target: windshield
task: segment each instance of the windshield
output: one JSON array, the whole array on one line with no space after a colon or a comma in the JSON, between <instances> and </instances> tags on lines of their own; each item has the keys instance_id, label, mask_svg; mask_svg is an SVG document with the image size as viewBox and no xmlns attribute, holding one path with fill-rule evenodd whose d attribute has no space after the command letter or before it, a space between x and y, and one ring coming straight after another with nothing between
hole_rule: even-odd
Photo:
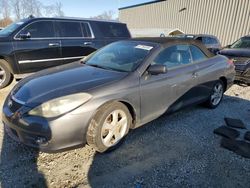
<instances>
[{"instance_id":1,"label":"windshield","mask_svg":"<svg viewBox=\"0 0 250 188\"><path fill-rule=\"evenodd\" d=\"M18 21L20 22L16 22L11 24L5 28L0 31L0 36L7 36L13 32L25 22L22 21Z\"/></svg>"},{"instance_id":2,"label":"windshield","mask_svg":"<svg viewBox=\"0 0 250 188\"><path fill-rule=\"evenodd\" d=\"M245 37L243 38L242 38L235 42L235 43L231 45L231 48L250 48L250 38Z\"/></svg>"},{"instance_id":3,"label":"windshield","mask_svg":"<svg viewBox=\"0 0 250 188\"><path fill-rule=\"evenodd\" d=\"M126 72L130 72L135 70L147 56L150 52L156 45L151 43L149 44L144 42L134 41L119 41L121 42L116 42L109 45L101 49L86 59L85 64L98 67L105 69L109 69L119 71Z\"/></svg>"}]
</instances>

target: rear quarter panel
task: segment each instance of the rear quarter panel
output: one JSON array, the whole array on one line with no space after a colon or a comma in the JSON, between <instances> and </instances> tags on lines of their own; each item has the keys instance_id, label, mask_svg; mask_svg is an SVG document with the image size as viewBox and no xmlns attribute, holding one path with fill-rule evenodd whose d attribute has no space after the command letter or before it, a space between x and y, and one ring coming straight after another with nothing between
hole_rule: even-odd
<instances>
[{"instance_id":1,"label":"rear quarter panel","mask_svg":"<svg viewBox=\"0 0 250 188\"><path fill-rule=\"evenodd\" d=\"M227 82L227 86L228 85L233 82L235 74L234 66L229 64L228 62L228 58L224 57L226 56L217 55L199 63L197 63L198 67L197 74L198 72L198 80L197 78L198 85L203 85L203 87L207 87L209 88L205 88L209 90L214 83L215 82L221 78L223 77L226 78Z\"/></svg>"}]
</instances>

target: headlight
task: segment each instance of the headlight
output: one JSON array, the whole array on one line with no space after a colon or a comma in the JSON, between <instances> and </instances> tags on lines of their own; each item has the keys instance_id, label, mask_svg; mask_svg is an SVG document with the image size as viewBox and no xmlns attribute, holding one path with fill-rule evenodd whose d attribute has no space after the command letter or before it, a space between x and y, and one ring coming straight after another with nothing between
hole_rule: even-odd
<instances>
[{"instance_id":1,"label":"headlight","mask_svg":"<svg viewBox=\"0 0 250 188\"><path fill-rule=\"evenodd\" d=\"M74 94L58 98L48 101L33 109L28 113L29 115L40 116L48 118L55 117L61 115L70 111L76 108L90 100L92 96L90 94L84 93L80 93L78 94Z\"/></svg>"}]
</instances>

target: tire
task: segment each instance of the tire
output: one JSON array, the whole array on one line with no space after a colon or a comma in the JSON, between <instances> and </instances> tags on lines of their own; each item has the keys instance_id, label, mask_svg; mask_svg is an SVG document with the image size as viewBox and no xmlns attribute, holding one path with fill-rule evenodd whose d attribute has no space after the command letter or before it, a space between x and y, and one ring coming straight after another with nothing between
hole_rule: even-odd
<instances>
[{"instance_id":1,"label":"tire","mask_svg":"<svg viewBox=\"0 0 250 188\"><path fill-rule=\"evenodd\" d=\"M13 79L13 77L11 73L7 67L7 62L4 60L0 60L0 89L4 88L5 87L10 84Z\"/></svg>"},{"instance_id":2,"label":"tire","mask_svg":"<svg viewBox=\"0 0 250 188\"><path fill-rule=\"evenodd\" d=\"M105 152L106 151L110 151L116 149L127 134L132 123L132 119L131 115L129 111L125 105L119 102L111 102L113 103L108 103L108 104L101 107L100 107L91 121L88 128L86 137L87 139L87 143L91 146L97 151L101 153ZM119 122L120 126L117 126ZM114 118L116 119L118 120L114 120Z\"/></svg>"},{"instance_id":3,"label":"tire","mask_svg":"<svg viewBox=\"0 0 250 188\"><path fill-rule=\"evenodd\" d=\"M220 80L218 80L214 85L211 93L208 100L204 103L206 107L213 109L217 107L220 103L223 98L224 93L225 89L224 83Z\"/></svg>"}]
</instances>

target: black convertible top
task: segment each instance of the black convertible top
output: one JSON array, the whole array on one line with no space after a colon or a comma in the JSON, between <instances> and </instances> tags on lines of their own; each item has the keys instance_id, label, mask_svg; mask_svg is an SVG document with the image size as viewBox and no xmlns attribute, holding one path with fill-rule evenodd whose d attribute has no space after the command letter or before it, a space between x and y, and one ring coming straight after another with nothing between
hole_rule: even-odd
<instances>
[{"instance_id":1,"label":"black convertible top","mask_svg":"<svg viewBox=\"0 0 250 188\"><path fill-rule=\"evenodd\" d=\"M138 41L153 42L162 44L169 43L175 41L181 41L190 42L194 41L193 39L189 38L172 37L171 37L137 37L139 38L134 38L131 40Z\"/></svg>"},{"instance_id":2,"label":"black convertible top","mask_svg":"<svg viewBox=\"0 0 250 188\"><path fill-rule=\"evenodd\" d=\"M164 47L168 46L172 44L191 44L196 46L202 50L208 57L211 57L215 55L209 51L200 41L190 38L171 37L140 37L138 38L133 38L129 40L136 41L141 41L148 42L157 43L163 46Z\"/></svg>"}]
</instances>

